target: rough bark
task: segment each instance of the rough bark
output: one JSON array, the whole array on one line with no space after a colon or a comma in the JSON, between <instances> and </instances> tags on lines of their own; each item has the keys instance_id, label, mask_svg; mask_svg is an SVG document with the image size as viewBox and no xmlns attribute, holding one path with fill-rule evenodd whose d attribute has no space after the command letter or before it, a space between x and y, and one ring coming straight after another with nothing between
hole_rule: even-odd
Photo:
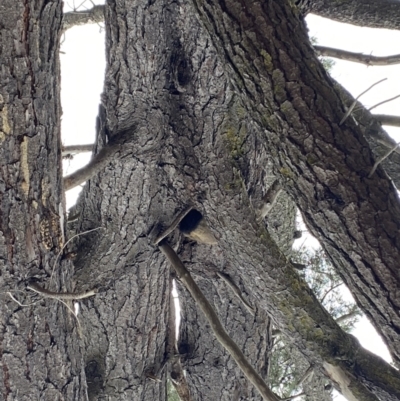
<instances>
[{"instance_id":1,"label":"rough bark","mask_svg":"<svg viewBox=\"0 0 400 401\"><path fill-rule=\"evenodd\" d=\"M289 6L284 3L254 1L250 3L212 0L206 3L196 3L203 22L210 31L220 54L226 59L228 73L255 121L265 129L264 141L283 180L284 187L296 202L310 231L318 238L352 292L361 308L367 313L388 344L396 359L400 358L400 343L397 338L400 325L399 308L400 304L397 262L399 257L400 239L399 231L400 207L394 186L383 170L378 168L372 178L368 177L375 161L360 128L348 119L342 126L338 126L344 114L343 106L331 80L316 59L307 39L306 31Z\"/></svg>"},{"instance_id":2,"label":"rough bark","mask_svg":"<svg viewBox=\"0 0 400 401\"><path fill-rule=\"evenodd\" d=\"M396 0L338 0L334 1L330 0L296 0L303 14L311 13L337 21L365 27L375 28L396 29L400 29L400 3Z\"/></svg>"},{"instance_id":3,"label":"rough bark","mask_svg":"<svg viewBox=\"0 0 400 401\"><path fill-rule=\"evenodd\" d=\"M211 333L210 327L188 293L178 282L181 304L181 322L178 349L182 355L182 362L186 372L186 376L194 400L201 400L242 401L247 400L258 401L263 399L238 369L235 362L220 345ZM194 245L186 242L181 252L182 261L191 272L202 291L213 305L227 331L260 375L266 380L268 376L270 349L272 348L271 321L263 310L258 310L254 318L223 281L215 274L220 271L230 272L230 266L225 263L224 256L218 248L204 245ZM256 307L256 301L239 282L234 282L242 289L242 293L246 300Z\"/></svg>"},{"instance_id":4,"label":"rough bark","mask_svg":"<svg viewBox=\"0 0 400 401\"><path fill-rule=\"evenodd\" d=\"M0 311L0 398L4 400L29 400L36 399L52 401L58 399L82 401L87 399L86 382L83 366L81 342L76 320L64 305L54 300L44 300L27 307L20 306L7 295L8 291L25 305L32 302L31 292L24 287L33 277L48 288L50 275L58 253L64 242L64 212L61 170L61 160L59 79L60 71L58 55L62 15L62 4L58 1L40 1L16 2L12 0L3 0L0 6L0 51L1 55L0 82L0 289L1 296ZM71 262L62 260L56 265L52 290L73 290Z\"/></svg>"},{"instance_id":5,"label":"rough bark","mask_svg":"<svg viewBox=\"0 0 400 401\"><path fill-rule=\"evenodd\" d=\"M282 2L245 3L235 0L222 9L216 1L205 4L207 11L200 14L210 29L217 28L216 42L220 53L228 62L226 75L218 63L213 46L208 40L185 42L177 17L189 11L190 3L174 3L110 2L107 9L108 51L105 98L108 131L113 134L130 129L132 141L124 158L115 160L101 175L90 181L82 198L80 230L101 224L104 231L80 243L78 262L80 283L104 285L111 305L125 304L118 289L129 281L134 288L128 304L143 302L143 294L151 312L145 324L155 325L155 341L146 342L155 348L138 347L136 353L144 355L144 362L137 367L133 376L123 375L125 385L144 389L143 369L149 365L160 366L163 352L162 337L164 315L155 317L168 302L154 302L164 300L166 273L159 252L152 247L151 235L160 224L168 226L176 214L190 203L203 212L210 224L228 263L232 266L232 273L272 317L281 330L299 347L310 362L323 369L337 384L344 393L356 399L375 400L379 397L389 400L400 400L400 378L394 369L363 349L353 337L344 333L320 305L257 220L255 212L260 207L265 180L265 167L272 157L285 181L284 186L296 199L311 224L315 222L329 246L335 239L348 251L355 246L341 225L351 213L341 206L340 197L349 203L358 201L368 209L377 203L377 188L392 202L381 212L376 227L369 227L368 215L360 213L360 222L369 228L368 239L383 227L379 224L399 213L390 182L380 168L371 180L364 178L374 161L361 132L351 124L337 125L344 113L344 109L308 43L303 25L295 18L289 6ZM100 297L96 297L93 309L84 312L95 324L90 325L90 334L96 334L100 326L106 341L115 341L116 329L106 324ZM105 391L111 400L119 395L109 391L110 369L122 369L125 353L115 359L113 349L105 347L101 357L114 363L105 367ZM119 330L129 333L129 341L141 344L147 333L127 330L133 324L128 320ZM346 262L352 267L369 256L365 243L360 249L366 254ZM327 174L334 179L344 179L343 188L326 179ZM143 290L151 275L151 292ZM249 113L259 126L247 123ZM228 75L236 86L233 92L227 80ZM332 221L340 236L332 235ZM374 236L372 242L387 238L384 230L385 237ZM329 172L322 163L332 163ZM107 312L111 317L114 310L111 306ZM99 137L99 149L105 138ZM291 59L302 62L298 67ZM224 47L219 45L222 34ZM92 340L93 351L98 345Z\"/></svg>"}]
</instances>

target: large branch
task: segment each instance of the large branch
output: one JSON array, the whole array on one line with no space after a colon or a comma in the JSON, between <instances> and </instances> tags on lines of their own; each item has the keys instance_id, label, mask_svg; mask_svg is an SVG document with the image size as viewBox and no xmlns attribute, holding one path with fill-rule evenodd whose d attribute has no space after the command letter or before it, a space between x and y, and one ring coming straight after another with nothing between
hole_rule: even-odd
<instances>
[{"instance_id":1,"label":"large branch","mask_svg":"<svg viewBox=\"0 0 400 401\"><path fill-rule=\"evenodd\" d=\"M348 23L364 27L392 29L400 29L400 2L396 0L345 0L341 1L321 0L317 0L303 1L299 0L298 2L303 4L301 11L305 14L310 12L339 22Z\"/></svg>"},{"instance_id":2,"label":"large branch","mask_svg":"<svg viewBox=\"0 0 400 401\"><path fill-rule=\"evenodd\" d=\"M369 178L375 160L359 127L349 119L340 126L345 110L332 82L316 58L307 38L305 29L286 2L234 1L209 0L206 4L195 0L200 16L214 39L220 54L228 64L227 71L256 122L266 130L265 142L271 153L276 169L280 174L286 190L296 202L310 231L318 238L360 305L384 337L396 359L400 361L400 344L397 327L400 327L400 286L397 266L400 255L400 206L395 188L381 167Z\"/></svg>"},{"instance_id":3,"label":"large branch","mask_svg":"<svg viewBox=\"0 0 400 401\"><path fill-rule=\"evenodd\" d=\"M356 62L364 64L370 66L384 66L398 64L400 63L400 55L396 55L380 57L347 51L340 49L323 46L314 45L314 48L320 56L332 57L344 60Z\"/></svg>"},{"instance_id":4,"label":"large branch","mask_svg":"<svg viewBox=\"0 0 400 401\"><path fill-rule=\"evenodd\" d=\"M73 11L65 13L63 17L63 30L65 31L73 27L88 24L99 23L104 21L104 5L97 5L92 8L87 10L79 11Z\"/></svg>"},{"instance_id":5,"label":"large branch","mask_svg":"<svg viewBox=\"0 0 400 401\"><path fill-rule=\"evenodd\" d=\"M376 114L375 113L374 118L379 121L384 125L388 125L391 126L400 127L400 116L388 115L380 114Z\"/></svg>"}]
</instances>

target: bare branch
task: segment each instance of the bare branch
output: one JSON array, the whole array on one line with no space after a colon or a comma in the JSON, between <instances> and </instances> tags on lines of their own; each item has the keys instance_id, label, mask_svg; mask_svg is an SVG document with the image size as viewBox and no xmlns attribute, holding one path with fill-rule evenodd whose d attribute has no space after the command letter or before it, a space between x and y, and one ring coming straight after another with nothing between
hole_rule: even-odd
<instances>
[{"instance_id":1,"label":"bare branch","mask_svg":"<svg viewBox=\"0 0 400 401\"><path fill-rule=\"evenodd\" d=\"M259 218L260 220L267 216L267 215L274 205L279 195L282 190L282 186L280 184L278 180L275 180L268 189L262 200L264 203L259 212Z\"/></svg>"},{"instance_id":2,"label":"bare branch","mask_svg":"<svg viewBox=\"0 0 400 401\"><path fill-rule=\"evenodd\" d=\"M155 239L154 243L156 246L160 242L170 234L177 228L179 224L188 214L194 208L191 206L189 206L178 214L169 227L164 231Z\"/></svg>"},{"instance_id":3,"label":"bare branch","mask_svg":"<svg viewBox=\"0 0 400 401\"><path fill-rule=\"evenodd\" d=\"M296 395L291 396L283 399L282 401L289 401L301 396L306 395L304 394L306 393L302 392Z\"/></svg>"},{"instance_id":4,"label":"bare branch","mask_svg":"<svg viewBox=\"0 0 400 401\"><path fill-rule=\"evenodd\" d=\"M314 48L318 54L318 55L323 56L336 58L349 61L356 62L372 66L383 66L396 64L400 64L400 55L396 55L380 57L358 53L351 52L340 49L333 48L322 46L315 45Z\"/></svg>"},{"instance_id":5,"label":"bare branch","mask_svg":"<svg viewBox=\"0 0 400 401\"><path fill-rule=\"evenodd\" d=\"M86 181L92 177L110 163L121 148L121 144L117 143L113 144L108 143L105 147L104 146L98 154L94 156L90 162L87 165L71 174L68 176L64 177L64 187L65 191L69 190L81 184Z\"/></svg>"},{"instance_id":6,"label":"bare branch","mask_svg":"<svg viewBox=\"0 0 400 401\"><path fill-rule=\"evenodd\" d=\"M379 114L373 114L374 118L381 122L382 125L386 125L400 127L400 116L389 115Z\"/></svg>"},{"instance_id":7,"label":"bare branch","mask_svg":"<svg viewBox=\"0 0 400 401\"><path fill-rule=\"evenodd\" d=\"M50 291L42 288L35 283L31 283L26 287L29 289L37 293L46 298L50 298L60 300L77 300L87 298L93 296L97 293L97 289L94 289L86 292L80 293L59 293Z\"/></svg>"},{"instance_id":8,"label":"bare branch","mask_svg":"<svg viewBox=\"0 0 400 401\"><path fill-rule=\"evenodd\" d=\"M335 319L338 324L342 323L349 319L359 316L361 316L361 313L359 309L356 309L339 317Z\"/></svg>"},{"instance_id":9,"label":"bare branch","mask_svg":"<svg viewBox=\"0 0 400 401\"><path fill-rule=\"evenodd\" d=\"M351 113L356 105L358 100L362 95L366 93L375 86L380 83L388 79L386 78L384 78L377 82L372 85L355 98L353 102L346 113L345 114L339 124L340 125L344 124L343 123Z\"/></svg>"},{"instance_id":10,"label":"bare branch","mask_svg":"<svg viewBox=\"0 0 400 401\"><path fill-rule=\"evenodd\" d=\"M397 96L390 98L379 103L369 108L368 111L370 111L375 108L383 104L387 103L400 97L400 95L397 95Z\"/></svg>"},{"instance_id":11,"label":"bare branch","mask_svg":"<svg viewBox=\"0 0 400 401\"><path fill-rule=\"evenodd\" d=\"M92 152L94 144L84 144L82 145L75 145L63 146L62 149L62 156L66 156L66 155L83 153L88 152Z\"/></svg>"},{"instance_id":12,"label":"bare branch","mask_svg":"<svg viewBox=\"0 0 400 401\"><path fill-rule=\"evenodd\" d=\"M296 386L297 387L301 386L308 378L313 375L314 371L314 367L315 366L311 365L309 367L297 383Z\"/></svg>"},{"instance_id":13,"label":"bare branch","mask_svg":"<svg viewBox=\"0 0 400 401\"><path fill-rule=\"evenodd\" d=\"M65 13L63 17L63 30L65 31L71 27L76 26L88 24L99 23L104 21L104 13L105 5L97 5L92 8L87 10L79 11L74 11Z\"/></svg>"},{"instance_id":14,"label":"bare branch","mask_svg":"<svg viewBox=\"0 0 400 401\"><path fill-rule=\"evenodd\" d=\"M369 172L368 178L370 178L374 173L379 164L392 154L399 146L400 144L400 142L399 142L390 150L380 158L376 161L372 168L370 174Z\"/></svg>"},{"instance_id":15,"label":"bare branch","mask_svg":"<svg viewBox=\"0 0 400 401\"><path fill-rule=\"evenodd\" d=\"M189 387L181 362L178 352L176 339L177 337L176 328L177 330L175 301L172 295L173 280L171 276L168 284L170 284L169 288L170 300L169 299L170 311L168 320L167 351L170 362L170 375L171 381L181 401L193 401L193 400L190 394Z\"/></svg>"},{"instance_id":16,"label":"bare branch","mask_svg":"<svg viewBox=\"0 0 400 401\"><path fill-rule=\"evenodd\" d=\"M278 401L281 399L273 393L261 377L250 364L236 343L233 341L225 330L213 308L199 288L191 276L189 272L185 267L174 250L164 241L158 245L160 249L167 258L176 272L181 281L188 290L206 317L217 339L220 343L231 355L245 375L257 389L262 396L264 400L273 401Z\"/></svg>"}]
</instances>

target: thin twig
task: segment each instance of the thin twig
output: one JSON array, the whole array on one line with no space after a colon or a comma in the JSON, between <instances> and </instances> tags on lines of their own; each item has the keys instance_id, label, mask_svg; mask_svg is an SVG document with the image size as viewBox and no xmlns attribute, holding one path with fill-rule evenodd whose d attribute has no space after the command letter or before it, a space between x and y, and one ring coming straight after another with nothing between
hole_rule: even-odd
<instances>
[{"instance_id":1,"label":"thin twig","mask_svg":"<svg viewBox=\"0 0 400 401\"><path fill-rule=\"evenodd\" d=\"M336 323L340 324L351 318L358 317L356 316L361 316L361 312L357 309L356 309L351 312L345 314L335 319Z\"/></svg>"},{"instance_id":2,"label":"thin twig","mask_svg":"<svg viewBox=\"0 0 400 401\"><path fill-rule=\"evenodd\" d=\"M296 395L291 396L283 399L282 401L289 401L301 396L306 395L304 394L306 393L302 392Z\"/></svg>"},{"instance_id":3,"label":"thin twig","mask_svg":"<svg viewBox=\"0 0 400 401\"><path fill-rule=\"evenodd\" d=\"M368 178L371 178L379 164L393 153L397 148L400 144L400 142L399 142L391 149L379 159L376 161L368 176Z\"/></svg>"},{"instance_id":4,"label":"thin twig","mask_svg":"<svg viewBox=\"0 0 400 401\"><path fill-rule=\"evenodd\" d=\"M386 78L385 78L378 81L372 85L359 95L356 97L346 113L340 122L339 125L342 125L345 120L346 120L353 110L359 98L366 93L375 86L384 81L388 79Z\"/></svg>"},{"instance_id":5,"label":"thin twig","mask_svg":"<svg viewBox=\"0 0 400 401\"><path fill-rule=\"evenodd\" d=\"M311 364L304 374L297 383L296 386L297 387L301 386L314 372L314 366L312 365Z\"/></svg>"},{"instance_id":6,"label":"thin twig","mask_svg":"<svg viewBox=\"0 0 400 401\"><path fill-rule=\"evenodd\" d=\"M30 283L27 288L37 293L46 298L61 300L75 300L84 299L95 295L99 290L95 289L85 292L77 293L68 293L70 292L61 293L50 291L40 287L35 283Z\"/></svg>"},{"instance_id":7,"label":"thin twig","mask_svg":"<svg viewBox=\"0 0 400 401\"><path fill-rule=\"evenodd\" d=\"M23 304L18 301L12 294L11 292L6 292L7 296L8 294L10 298L20 306L23 307L28 307L33 305L39 302L40 301L36 301L29 304Z\"/></svg>"},{"instance_id":8,"label":"thin twig","mask_svg":"<svg viewBox=\"0 0 400 401\"><path fill-rule=\"evenodd\" d=\"M73 145L63 146L62 149L62 153L63 157L70 154L78 154L88 152L92 152L93 150L94 144L83 144L79 145Z\"/></svg>"},{"instance_id":9,"label":"thin twig","mask_svg":"<svg viewBox=\"0 0 400 401\"><path fill-rule=\"evenodd\" d=\"M91 229L74 235L67 241L57 255L54 263L50 278L50 286L53 276L53 274L55 270L58 259L61 255L67 245L75 238L86 234L97 230L103 227L96 227L98 228Z\"/></svg>"},{"instance_id":10,"label":"thin twig","mask_svg":"<svg viewBox=\"0 0 400 401\"><path fill-rule=\"evenodd\" d=\"M398 95L396 96L381 102L369 108L368 111L370 111L375 108L383 104L387 103L400 97L400 95Z\"/></svg>"},{"instance_id":11,"label":"thin twig","mask_svg":"<svg viewBox=\"0 0 400 401\"><path fill-rule=\"evenodd\" d=\"M261 220L266 217L276 202L277 199L282 190L282 186L278 180L275 180L268 189L266 193L262 198L263 204L260 210L259 211L259 220Z\"/></svg>"},{"instance_id":12,"label":"thin twig","mask_svg":"<svg viewBox=\"0 0 400 401\"><path fill-rule=\"evenodd\" d=\"M75 312L68 304L61 299L57 299L57 300L65 305L70 312L75 318L77 322L78 327L78 331L80 337L82 332L80 323L78 317Z\"/></svg>"}]
</instances>

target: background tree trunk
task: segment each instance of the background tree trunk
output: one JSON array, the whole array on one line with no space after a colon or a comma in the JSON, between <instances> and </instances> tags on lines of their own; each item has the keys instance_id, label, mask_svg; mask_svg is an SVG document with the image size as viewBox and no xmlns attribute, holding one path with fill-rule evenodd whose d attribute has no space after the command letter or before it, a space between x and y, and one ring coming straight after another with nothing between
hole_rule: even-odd
<instances>
[{"instance_id":1,"label":"background tree trunk","mask_svg":"<svg viewBox=\"0 0 400 401\"><path fill-rule=\"evenodd\" d=\"M1 362L0 377L1 399L6 400L29 400L36 399L52 401L58 399L82 401L87 399L86 382L82 360L82 347L76 320L64 305L54 300L43 300L33 297L38 302L27 307L20 306L8 296L7 291L26 305L32 303L31 292L26 289L26 284L34 277L42 287L51 285L53 290L73 290L71 261L63 260L56 264L53 274L53 282L49 283L56 257L64 243L64 212L61 165L59 78L60 70L58 54L62 13L62 4L58 1L42 1L16 2L12 0L4 0L1 5L0 20L1 33L0 38L1 67L0 72L0 249L0 290L2 298L0 304L0 356Z\"/></svg>"}]
</instances>

